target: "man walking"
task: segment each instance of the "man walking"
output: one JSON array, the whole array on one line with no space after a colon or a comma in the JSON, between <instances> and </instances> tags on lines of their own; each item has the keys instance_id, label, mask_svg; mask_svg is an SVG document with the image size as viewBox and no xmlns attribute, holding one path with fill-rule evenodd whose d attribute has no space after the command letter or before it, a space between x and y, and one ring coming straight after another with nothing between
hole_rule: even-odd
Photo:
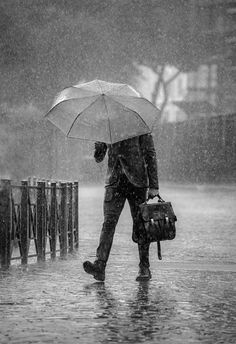
<instances>
[{"instance_id":1,"label":"man walking","mask_svg":"<svg viewBox=\"0 0 236 344\"><path fill-rule=\"evenodd\" d=\"M133 221L133 233L132 237L133 241L138 242L139 258L139 272L136 280L148 280L152 277L149 267L149 243L139 242L138 238L139 220L139 205L145 201L147 197L152 198L159 195L159 191L156 154L154 146L153 139L151 133L121 141L112 145L108 145L100 142L95 143L94 159L99 163L103 160L108 149L108 167L107 171L104 204L104 221L101 232L99 244L96 254L96 259L94 263L87 261L83 263L84 270L93 276L96 280L105 281L105 270L111 249L116 226L125 203L126 199L128 200Z\"/></svg>"}]
</instances>

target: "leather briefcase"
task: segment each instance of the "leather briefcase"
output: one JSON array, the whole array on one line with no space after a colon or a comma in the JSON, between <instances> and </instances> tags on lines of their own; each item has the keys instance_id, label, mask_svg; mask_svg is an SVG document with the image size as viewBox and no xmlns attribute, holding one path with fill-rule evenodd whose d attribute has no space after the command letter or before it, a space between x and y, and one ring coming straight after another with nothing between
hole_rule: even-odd
<instances>
[{"instance_id":1,"label":"leather briefcase","mask_svg":"<svg viewBox=\"0 0 236 344\"><path fill-rule=\"evenodd\" d=\"M176 235L176 231L175 222L178 220L173 210L171 202L166 202L158 195L159 200L155 203L151 203L145 202L139 206L140 210L141 221L142 221L145 231L146 242L157 242L158 250L158 256L161 260L161 252L160 241L167 240L173 240Z\"/></svg>"}]
</instances>

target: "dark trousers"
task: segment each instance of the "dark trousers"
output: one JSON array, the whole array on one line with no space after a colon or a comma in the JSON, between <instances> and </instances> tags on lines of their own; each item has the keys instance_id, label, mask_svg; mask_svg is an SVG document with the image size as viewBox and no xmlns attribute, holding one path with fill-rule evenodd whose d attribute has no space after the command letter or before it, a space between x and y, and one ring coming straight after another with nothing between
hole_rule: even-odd
<instances>
[{"instance_id":1,"label":"dark trousers","mask_svg":"<svg viewBox=\"0 0 236 344\"><path fill-rule=\"evenodd\" d=\"M112 245L115 229L121 213L124 207L126 199L128 200L130 208L133 221L133 231L135 231L135 227L138 226L139 217L138 214L138 206L145 201L147 188L140 188L136 187L128 181L125 175L122 175L118 184L114 186L107 186L105 190L104 205L104 221L101 232L99 244L96 255L98 260L101 260L107 263ZM140 261L139 266L149 267L149 244L138 244L139 256Z\"/></svg>"}]
</instances>

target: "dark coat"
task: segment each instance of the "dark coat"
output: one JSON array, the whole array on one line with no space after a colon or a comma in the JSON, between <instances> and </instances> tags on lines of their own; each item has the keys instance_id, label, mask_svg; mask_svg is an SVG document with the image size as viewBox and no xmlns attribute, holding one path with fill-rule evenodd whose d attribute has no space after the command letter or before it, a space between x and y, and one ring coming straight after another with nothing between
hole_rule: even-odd
<instances>
[{"instance_id":1,"label":"dark coat","mask_svg":"<svg viewBox=\"0 0 236 344\"><path fill-rule=\"evenodd\" d=\"M137 187L154 188L158 189L159 187L158 183L157 162L153 139L151 134L147 134L118 142L112 145L108 145L100 142L96 142L94 155L96 162L101 162L104 158L108 149L108 164L106 180L106 186L114 185L118 182L120 174L124 173L130 182Z\"/></svg>"}]
</instances>

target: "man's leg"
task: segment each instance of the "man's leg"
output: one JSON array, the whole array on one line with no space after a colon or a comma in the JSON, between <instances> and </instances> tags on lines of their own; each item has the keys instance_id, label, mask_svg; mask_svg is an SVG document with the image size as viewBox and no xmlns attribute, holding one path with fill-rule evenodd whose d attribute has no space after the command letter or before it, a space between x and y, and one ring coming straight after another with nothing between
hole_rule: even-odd
<instances>
[{"instance_id":1,"label":"man's leg","mask_svg":"<svg viewBox=\"0 0 236 344\"><path fill-rule=\"evenodd\" d=\"M131 213L133 220L133 233L137 232L137 228L140 226L139 205L145 201L146 199L146 189L142 188L138 188L133 186L130 186L129 191L129 193L127 197L130 207ZM149 269L150 264L149 263L149 250L150 244L148 243L141 243L143 244L138 244L139 258L140 262L139 263L139 273L137 279L138 280L149 280L151 277L151 273Z\"/></svg>"},{"instance_id":2,"label":"man's leg","mask_svg":"<svg viewBox=\"0 0 236 344\"><path fill-rule=\"evenodd\" d=\"M138 275L136 279L137 281L142 280L147 280L151 279L151 272L149 268L150 267L149 260L149 250L150 244L148 243L146 244L138 244L139 256L140 260L139 267L139 271Z\"/></svg>"},{"instance_id":3,"label":"man's leg","mask_svg":"<svg viewBox=\"0 0 236 344\"><path fill-rule=\"evenodd\" d=\"M86 272L92 274L96 280L105 280L105 269L112 245L114 235L116 226L125 203L126 198L122 191L119 187L106 187L104 201L104 221L101 232L100 236L99 245L97 249L96 256L97 258L94 263L86 262L84 264L84 268Z\"/></svg>"},{"instance_id":4,"label":"man's leg","mask_svg":"<svg viewBox=\"0 0 236 344\"><path fill-rule=\"evenodd\" d=\"M104 221L101 232L100 237L99 244L96 255L98 260L104 261L106 263L109 257L110 251L112 246L115 229L121 213L124 207L125 201L126 200L125 196L122 191L118 186L117 188L107 187L106 189L104 201Z\"/></svg>"}]
</instances>

